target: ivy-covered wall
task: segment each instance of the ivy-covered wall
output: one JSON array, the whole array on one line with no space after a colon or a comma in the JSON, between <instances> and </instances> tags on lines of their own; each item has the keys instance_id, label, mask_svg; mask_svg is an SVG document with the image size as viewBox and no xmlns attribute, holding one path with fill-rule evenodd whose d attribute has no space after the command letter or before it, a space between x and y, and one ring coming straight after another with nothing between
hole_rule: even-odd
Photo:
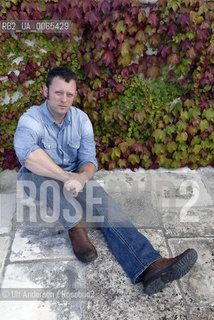
<instances>
[{"instance_id":1,"label":"ivy-covered wall","mask_svg":"<svg viewBox=\"0 0 214 320\"><path fill-rule=\"evenodd\" d=\"M156 168L162 166L176 168L186 166L193 168L214 164L214 2L201 0L159 0L149 7L136 0L114 0L110 1L76 0L28 1L10 0L0 4L0 20L70 20L72 24L69 33L32 33L22 32L0 33L0 166L0 170L19 166L13 147L13 135L20 115L32 105L40 105L43 101L42 90L48 69L60 65L67 66L76 72L79 80L78 95L75 104L88 114L94 126L99 166L110 170L117 167L134 169L140 166L147 168Z\"/></svg>"}]
</instances>

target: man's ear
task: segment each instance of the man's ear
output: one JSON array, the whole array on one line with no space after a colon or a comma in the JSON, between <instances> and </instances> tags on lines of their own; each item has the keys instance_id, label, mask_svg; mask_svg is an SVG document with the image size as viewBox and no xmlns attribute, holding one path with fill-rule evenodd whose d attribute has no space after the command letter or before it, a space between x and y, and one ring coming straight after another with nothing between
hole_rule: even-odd
<instances>
[{"instance_id":1,"label":"man's ear","mask_svg":"<svg viewBox=\"0 0 214 320\"><path fill-rule=\"evenodd\" d=\"M43 86L43 94L46 99L48 95L48 90L47 86Z\"/></svg>"}]
</instances>

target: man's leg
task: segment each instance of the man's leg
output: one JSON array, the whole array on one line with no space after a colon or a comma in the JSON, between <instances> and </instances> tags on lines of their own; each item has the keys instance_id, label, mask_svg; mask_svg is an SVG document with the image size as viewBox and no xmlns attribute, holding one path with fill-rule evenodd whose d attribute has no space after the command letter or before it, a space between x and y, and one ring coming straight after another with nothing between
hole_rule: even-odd
<instances>
[{"instance_id":1,"label":"man's leg","mask_svg":"<svg viewBox=\"0 0 214 320\"><path fill-rule=\"evenodd\" d=\"M55 213L55 221L58 219L66 230L67 230L73 247L74 252L78 259L83 262L87 262L92 261L97 258L97 253L95 248L89 239L86 228L84 224L81 220L82 216L82 209L80 203L74 198L71 195L63 186L63 183L59 181L41 176L35 174L30 172L31 173L25 173L19 174L18 179L19 184L24 190L26 194L34 199L44 203L48 207Z\"/></svg>"},{"instance_id":2,"label":"man's leg","mask_svg":"<svg viewBox=\"0 0 214 320\"><path fill-rule=\"evenodd\" d=\"M63 183L59 181L41 176L35 174L30 172L25 172L18 175L18 181L19 185L23 188L25 193L30 197L31 197L35 200L39 201L46 205L53 211L60 222L66 230L68 230L76 225L81 221L82 217L82 212L80 204L73 198L68 196L68 195L63 189Z\"/></svg>"},{"instance_id":3,"label":"man's leg","mask_svg":"<svg viewBox=\"0 0 214 320\"><path fill-rule=\"evenodd\" d=\"M82 192L78 195L77 199L81 203L85 202L86 210L86 221L89 223L96 219L104 235L107 242L113 253L133 283L136 283L142 281L144 285L144 289L146 293L151 294L155 293L164 288L166 283L178 279L187 273L195 263L197 259L197 252L193 249L189 249L187 250L177 257L168 259L162 258L159 252L155 250L147 238L140 233L123 211L96 181L92 179L87 183ZM94 215L92 220L92 214Z\"/></svg>"},{"instance_id":4,"label":"man's leg","mask_svg":"<svg viewBox=\"0 0 214 320\"><path fill-rule=\"evenodd\" d=\"M113 253L133 283L139 282L141 279L141 275L146 268L155 261L161 258L161 256L159 252L155 250L147 238L139 232L117 203L111 198L99 184L99 183L92 178L85 186L82 192L79 193L77 200L86 207L86 223L94 222L98 222L97 223L105 237L106 240Z\"/></svg>"}]
</instances>

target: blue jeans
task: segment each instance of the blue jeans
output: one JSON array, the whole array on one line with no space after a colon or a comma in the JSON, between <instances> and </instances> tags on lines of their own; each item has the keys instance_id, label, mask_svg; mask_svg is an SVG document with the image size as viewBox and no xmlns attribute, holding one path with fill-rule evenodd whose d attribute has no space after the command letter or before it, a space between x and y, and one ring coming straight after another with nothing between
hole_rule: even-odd
<instances>
[{"instance_id":1,"label":"blue jeans","mask_svg":"<svg viewBox=\"0 0 214 320\"><path fill-rule=\"evenodd\" d=\"M141 275L147 267L155 261L161 258L160 253L155 250L147 238L139 232L123 211L111 197L106 192L94 178L87 182L82 191L74 199L63 187L63 183L53 179L47 178L31 173L21 173L18 177L18 181L22 181L23 187L26 193L31 196L30 188L34 188L35 199L40 200L45 196L47 206L49 207L59 215L59 219L65 229L68 230L78 224L82 217L83 207L86 214L86 220L87 224L91 222L96 222L103 234L112 252L122 267L133 283L141 282ZM32 181L35 188L31 185ZM31 183L29 186L29 180Z\"/></svg>"}]
</instances>

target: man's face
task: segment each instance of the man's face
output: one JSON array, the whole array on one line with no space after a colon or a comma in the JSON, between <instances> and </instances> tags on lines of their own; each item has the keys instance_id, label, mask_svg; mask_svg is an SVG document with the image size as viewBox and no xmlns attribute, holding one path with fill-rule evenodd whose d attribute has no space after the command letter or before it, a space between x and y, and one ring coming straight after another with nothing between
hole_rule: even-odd
<instances>
[{"instance_id":1,"label":"man's face","mask_svg":"<svg viewBox=\"0 0 214 320\"><path fill-rule=\"evenodd\" d=\"M56 122L61 123L65 116L68 110L72 104L75 98L77 93L76 90L76 84L74 79L70 80L70 82L67 82L63 79L58 76L53 78L51 85L49 87L49 91L46 85L43 89L44 96L47 97L47 106L49 111L53 117L56 121Z\"/></svg>"}]
</instances>

